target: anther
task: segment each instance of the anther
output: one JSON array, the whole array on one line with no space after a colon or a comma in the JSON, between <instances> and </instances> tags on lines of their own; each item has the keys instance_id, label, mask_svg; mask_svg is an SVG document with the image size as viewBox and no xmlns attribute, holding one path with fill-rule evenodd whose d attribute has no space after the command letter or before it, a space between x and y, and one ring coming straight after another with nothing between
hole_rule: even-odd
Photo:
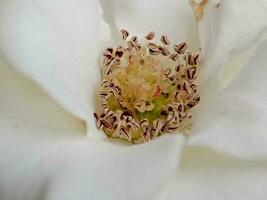
<instances>
[{"instance_id":1,"label":"anther","mask_svg":"<svg viewBox=\"0 0 267 200\"><path fill-rule=\"evenodd\" d=\"M167 37L167 35L163 35L161 38L161 42L165 45L169 45L170 43Z\"/></svg>"},{"instance_id":2,"label":"anther","mask_svg":"<svg viewBox=\"0 0 267 200\"><path fill-rule=\"evenodd\" d=\"M174 61L177 61L179 57L179 54L177 53L173 53L172 56L171 54L169 58Z\"/></svg>"},{"instance_id":3,"label":"anther","mask_svg":"<svg viewBox=\"0 0 267 200\"><path fill-rule=\"evenodd\" d=\"M174 50L179 54L184 54L188 46L186 42L183 42L177 45L174 45Z\"/></svg>"},{"instance_id":4,"label":"anther","mask_svg":"<svg viewBox=\"0 0 267 200\"><path fill-rule=\"evenodd\" d=\"M152 40L154 37L155 35L156 34L152 31L148 33L145 37L147 40Z\"/></svg>"},{"instance_id":5,"label":"anther","mask_svg":"<svg viewBox=\"0 0 267 200\"><path fill-rule=\"evenodd\" d=\"M129 32L128 31L123 29L122 31L121 29L122 36L124 41L125 40L126 40L129 35Z\"/></svg>"}]
</instances>

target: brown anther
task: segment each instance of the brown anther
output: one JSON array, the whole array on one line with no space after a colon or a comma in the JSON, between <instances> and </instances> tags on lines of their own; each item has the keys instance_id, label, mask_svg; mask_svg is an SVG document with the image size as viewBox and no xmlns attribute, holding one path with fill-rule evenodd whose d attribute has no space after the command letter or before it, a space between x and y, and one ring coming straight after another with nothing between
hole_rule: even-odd
<instances>
[{"instance_id":1,"label":"brown anther","mask_svg":"<svg viewBox=\"0 0 267 200\"><path fill-rule=\"evenodd\" d=\"M145 37L147 40L152 40L154 37L155 35L156 34L152 31L148 33Z\"/></svg>"},{"instance_id":2,"label":"brown anther","mask_svg":"<svg viewBox=\"0 0 267 200\"><path fill-rule=\"evenodd\" d=\"M162 55L166 56L171 54L169 50L167 48L159 46L161 47L157 48L161 51Z\"/></svg>"},{"instance_id":3,"label":"brown anther","mask_svg":"<svg viewBox=\"0 0 267 200\"><path fill-rule=\"evenodd\" d=\"M167 35L163 35L162 37L161 35L161 42L165 45L169 45L170 43L168 39Z\"/></svg>"},{"instance_id":4,"label":"brown anther","mask_svg":"<svg viewBox=\"0 0 267 200\"><path fill-rule=\"evenodd\" d=\"M109 82L108 80L104 79L101 81L101 86L104 87L108 87L110 83Z\"/></svg>"},{"instance_id":5,"label":"brown anther","mask_svg":"<svg viewBox=\"0 0 267 200\"><path fill-rule=\"evenodd\" d=\"M188 58L188 64L192 66L199 65L199 58L200 58L199 54L195 54L189 53Z\"/></svg>"},{"instance_id":6,"label":"brown anther","mask_svg":"<svg viewBox=\"0 0 267 200\"><path fill-rule=\"evenodd\" d=\"M193 99L195 103L199 103L200 101L200 96L198 94L195 98L194 96L194 99Z\"/></svg>"},{"instance_id":7,"label":"brown anther","mask_svg":"<svg viewBox=\"0 0 267 200\"><path fill-rule=\"evenodd\" d=\"M154 43L148 43L147 46L148 48L152 48L157 49L159 48L158 45L157 45Z\"/></svg>"},{"instance_id":8,"label":"brown anther","mask_svg":"<svg viewBox=\"0 0 267 200\"><path fill-rule=\"evenodd\" d=\"M137 36L132 36L131 41L134 41L132 42L137 43L138 41L138 40Z\"/></svg>"},{"instance_id":9,"label":"brown anther","mask_svg":"<svg viewBox=\"0 0 267 200\"><path fill-rule=\"evenodd\" d=\"M197 92L197 88L198 86L197 85L193 83L192 85L191 83L191 87L195 94Z\"/></svg>"},{"instance_id":10,"label":"brown anther","mask_svg":"<svg viewBox=\"0 0 267 200\"><path fill-rule=\"evenodd\" d=\"M183 119L187 117L187 113L185 112L181 112L180 114L179 112L179 117Z\"/></svg>"},{"instance_id":11,"label":"brown anther","mask_svg":"<svg viewBox=\"0 0 267 200\"><path fill-rule=\"evenodd\" d=\"M173 132L177 130L177 128L178 130L180 126L179 121L179 116L178 112L173 112L172 116L171 117L168 121L165 127L166 131L169 132Z\"/></svg>"},{"instance_id":12,"label":"brown anther","mask_svg":"<svg viewBox=\"0 0 267 200\"><path fill-rule=\"evenodd\" d=\"M180 103L181 104L176 105L179 106L177 108L179 112L185 112L185 106L184 105Z\"/></svg>"},{"instance_id":13,"label":"brown anther","mask_svg":"<svg viewBox=\"0 0 267 200\"><path fill-rule=\"evenodd\" d=\"M140 112L142 113L146 111L150 111L154 109L153 108L156 106L151 102L147 101L140 101L136 103L135 102L134 108Z\"/></svg>"},{"instance_id":14,"label":"brown anther","mask_svg":"<svg viewBox=\"0 0 267 200\"><path fill-rule=\"evenodd\" d=\"M190 86L190 83L188 81L184 81L183 86L183 91L184 89L187 93L191 94L192 90Z\"/></svg>"},{"instance_id":15,"label":"brown anther","mask_svg":"<svg viewBox=\"0 0 267 200\"><path fill-rule=\"evenodd\" d=\"M150 47L149 50L150 55L159 55L161 52L158 48Z\"/></svg>"},{"instance_id":16,"label":"brown anther","mask_svg":"<svg viewBox=\"0 0 267 200\"><path fill-rule=\"evenodd\" d=\"M130 50L134 48L135 44L134 42L130 40L130 41L127 42L128 48Z\"/></svg>"},{"instance_id":17,"label":"brown anther","mask_svg":"<svg viewBox=\"0 0 267 200\"><path fill-rule=\"evenodd\" d=\"M115 97L119 96L121 92L120 89L121 88L115 87L110 87L109 89L109 93L113 94Z\"/></svg>"},{"instance_id":18,"label":"brown anther","mask_svg":"<svg viewBox=\"0 0 267 200\"><path fill-rule=\"evenodd\" d=\"M140 59L139 63L140 65L144 65L145 61L144 59Z\"/></svg>"},{"instance_id":19,"label":"brown anther","mask_svg":"<svg viewBox=\"0 0 267 200\"><path fill-rule=\"evenodd\" d=\"M140 50L142 48L141 45L135 45L135 47L133 47L137 50Z\"/></svg>"},{"instance_id":20,"label":"brown anther","mask_svg":"<svg viewBox=\"0 0 267 200\"><path fill-rule=\"evenodd\" d=\"M179 90L174 93L174 98L175 100L179 100L180 96L180 91Z\"/></svg>"},{"instance_id":21,"label":"brown anther","mask_svg":"<svg viewBox=\"0 0 267 200\"><path fill-rule=\"evenodd\" d=\"M144 141L147 142L151 139L152 139L151 134L151 127L147 127L144 131L143 136Z\"/></svg>"},{"instance_id":22,"label":"brown anther","mask_svg":"<svg viewBox=\"0 0 267 200\"><path fill-rule=\"evenodd\" d=\"M160 114L164 116L167 116L167 111L163 110L163 112L162 110Z\"/></svg>"},{"instance_id":23,"label":"brown anther","mask_svg":"<svg viewBox=\"0 0 267 200\"><path fill-rule=\"evenodd\" d=\"M180 65L177 65L175 69L179 77L180 77L184 78L186 73L186 70L184 65L182 64L178 64Z\"/></svg>"},{"instance_id":24,"label":"brown anther","mask_svg":"<svg viewBox=\"0 0 267 200\"><path fill-rule=\"evenodd\" d=\"M96 120L100 119L99 118L98 114L94 112L93 115Z\"/></svg>"},{"instance_id":25,"label":"brown anther","mask_svg":"<svg viewBox=\"0 0 267 200\"><path fill-rule=\"evenodd\" d=\"M149 121L146 119L144 119L139 122L139 123L142 128L145 129L149 126Z\"/></svg>"},{"instance_id":26,"label":"brown anther","mask_svg":"<svg viewBox=\"0 0 267 200\"><path fill-rule=\"evenodd\" d=\"M169 93L168 92L164 93L166 92L162 92L162 96L167 99L168 97L169 99Z\"/></svg>"},{"instance_id":27,"label":"brown anther","mask_svg":"<svg viewBox=\"0 0 267 200\"><path fill-rule=\"evenodd\" d=\"M104 57L108 57L111 58L112 57L112 53L111 53L108 51L104 51L103 54Z\"/></svg>"},{"instance_id":28,"label":"brown anther","mask_svg":"<svg viewBox=\"0 0 267 200\"><path fill-rule=\"evenodd\" d=\"M109 47L109 48L106 49L106 51L110 52L112 54L114 49Z\"/></svg>"},{"instance_id":29,"label":"brown anther","mask_svg":"<svg viewBox=\"0 0 267 200\"><path fill-rule=\"evenodd\" d=\"M169 106L168 109L169 112L172 112L173 111L173 107L171 106Z\"/></svg>"},{"instance_id":30,"label":"brown anther","mask_svg":"<svg viewBox=\"0 0 267 200\"><path fill-rule=\"evenodd\" d=\"M187 69L187 75L188 79L193 80L191 79L196 79L197 73L197 72L195 67L191 67L193 68Z\"/></svg>"},{"instance_id":31,"label":"brown anther","mask_svg":"<svg viewBox=\"0 0 267 200\"><path fill-rule=\"evenodd\" d=\"M127 30L123 29L121 31L123 40L126 40L129 35L129 32Z\"/></svg>"},{"instance_id":32,"label":"brown anther","mask_svg":"<svg viewBox=\"0 0 267 200\"><path fill-rule=\"evenodd\" d=\"M188 102L187 107L190 109L194 107L196 105L195 102Z\"/></svg>"},{"instance_id":33,"label":"brown anther","mask_svg":"<svg viewBox=\"0 0 267 200\"><path fill-rule=\"evenodd\" d=\"M179 54L177 53L175 53L171 55L170 56L169 58L175 62L178 60L179 56Z\"/></svg>"},{"instance_id":34,"label":"brown anther","mask_svg":"<svg viewBox=\"0 0 267 200\"><path fill-rule=\"evenodd\" d=\"M110 110L108 106L104 108L103 111L103 113L107 116L105 117L110 117L114 115L114 112L111 110Z\"/></svg>"},{"instance_id":35,"label":"brown anther","mask_svg":"<svg viewBox=\"0 0 267 200\"><path fill-rule=\"evenodd\" d=\"M107 63L110 63L113 59L114 58L112 54L108 53L103 53L104 60L103 61Z\"/></svg>"},{"instance_id":36,"label":"brown anther","mask_svg":"<svg viewBox=\"0 0 267 200\"><path fill-rule=\"evenodd\" d=\"M177 45L174 45L174 50L179 54L184 54L188 46L186 42L183 42Z\"/></svg>"},{"instance_id":37,"label":"brown anther","mask_svg":"<svg viewBox=\"0 0 267 200\"><path fill-rule=\"evenodd\" d=\"M103 113L99 118L94 112L94 116L96 120L97 124L97 128L101 129L99 128L105 128L109 129L111 127L111 123L110 125L104 118L107 116Z\"/></svg>"},{"instance_id":38,"label":"brown anther","mask_svg":"<svg viewBox=\"0 0 267 200\"><path fill-rule=\"evenodd\" d=\"M178 100L184 103L187 102L187 101L189 94L187 91L183 90L182 90L180 91L179 92L177 97L177 101Z\"/></svg>"},{"instance_id":39,"label":"brown anther","mask_svg":"<svg viewBox=\"0 0 267 200\"><path fill-rule=\"evenodd\" d=\"M157 135L162 133L162 130L165 124L166 124L164 120L158 119L157 119L153 121L153 126L154 130L153 137L159 136Z\"/></svg>"},{"instance_id":40,"label":"brown anther","mask_svg":"<svg viewBox=\"0 0 267 200\"><path fill-rule=\"evenodd\" d=\"M122 136L129 140L130 139L128 133L128 132L125 127L121 127L120 130L120 132L119 132L121 135Z\"/></svg>"},{"instance_id":41,"label":"brown anther","mask_svg":"<svg viewBox=\"0 0 267 200\"><path fill-rule=\"evenodd\" d=\"M171 133L177 130L178 128L179 130L179 124L174 124L176 125L171 125L167 127L167 132Z\"/></svg>"},{"instance_id":42,"label":"brown anther","mask_svg":"<svg viewBox=\"0 0 267 200\"><path fill-rule=\"evenodd\" d=\"M123 48L117 48L116 52L115 50L115 55L116 57L121 58L123 56L124 50Z\"/></svg>"},{"instance_id":43,"label":"brown anther","mask_svg":"<svg viewBox=\"0 0 267 200\"><path fill-rule=\"evenodd\" d=\"M169 77L168 78L170 82L174 82L175 81L177 77L174 75L173 75Z\"/></svg>"},{"instance_id":44,"label":"brown anther","mask_svg":"<svg viewBox=\"0 0 267 200\"><path fill-rule=\"evenodd\" d=\"M99 92L98 95L102 98L106 98L108 95L109 94L103 91L101 92Z\"/></svg>"}]
</instances>

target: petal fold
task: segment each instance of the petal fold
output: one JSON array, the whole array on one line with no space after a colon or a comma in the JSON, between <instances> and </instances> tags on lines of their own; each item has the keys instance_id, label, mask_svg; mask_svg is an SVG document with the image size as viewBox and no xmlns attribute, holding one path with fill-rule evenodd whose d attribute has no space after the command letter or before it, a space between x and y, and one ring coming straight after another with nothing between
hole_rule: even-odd
<instances>
[{"instance_id":1,"label":"petal fold","mask_svg":"<svg viewBox=\"0 0 267 200\"><path fill-rule=\"evenodd\" d=\"M189 148L184 150L184 155L182 156L181 165L179 172L160 194L156 200L175 200L179 199L194 200L205 200L209 199L224 200L237 200L235 199L250 200L256 199L259 200L265 200L267 195L266 186L267 188L267 161L258 161L254 162L235 159L211 151L206 149L198 148Z\"/></svg>"},{"instance_id":2,"label":"petal fold","mask_svg":"<svg viewBox=\"0 0 267 200\"><path fill-rule=\"evenodd\" d=\"M265 0L260 0L256 2L252 0L223 1L215 0L202 0L200 4L197 0L195 1L199 3L192 3L196 13L202 12L202 14L198 21L200 44L203 56L202 65L203 67L202 72L202 84L203 90L212 90L210 92L222 89L223 85L220 83L223 78L222 74L225 68L227 68L228 64L232 62L235 57L250 49L258 46L259 42L266 32L267 20L267 12L266 14L267 4ZM235 65L231 66L231 69L226 69L232 71L232 78L228 75L227 79L232 80L237 75L239 71L250 59L240 58L239 62L235 62ZM252 54L248 54L247 56L252 56Z\"/></svg>"},{"instance_id":3,"label":"petal fold","mask_svg":"<svg viewBox=\"0 0 267 200\"><path fill-rule=\"evenodd\" d=\"M1 200L34 200L39 199L46 200L87 199L116 200L125 199L134 200L138 199L143 200L151 199L156 193L176 171L184 139L183 135L174 135L166 137L162 137L147 144L132 146L120 146L105 142L92 142L83 134L85 130L81 122L68 114L57 105L30 81L20 77L9 68L0 65L0 93L1 97L0 104L0 186Z\"/></svg>"},{"instance_id":4,"label":"petal fold","mask_svg":"<svg viewBox=\"0 0 267 200\"><path fill-rule=\"evenodd\" d=\"M92 121L91 117L93 112L95 91L97 83L100 79L99 72L99 60L102 50L110 39L110 31L108 25L103 22L102 15L102 10L98 0L85 1L87 0L71 0L66 2L59 0L51 0L47 1L37 0L21 1L23 0L2 0L0 4L0 56L11 65L31 78L37 83L50 95L54 98L65 108L77 117L86 121Z\"/></svg>"},{"instance_id":5,"label":"petal fold","mask_svg":"<svg viewBox=\"0 0 267 200\"><path fill-rule=\"evenodd\" d=\"M188 1L186 0L171 0L167 1L163 0L156 0L158 1L148 0L145 1L141 0L116 0L112 1L105 0L101 0L104 10L106 14L107 21L118 29L127 29L131 33L143 39L149 31L154 31L156 33L156 37L159 38L163 35L168 35L169 39L174 43L183 41L187 41L192 48L196 48L198 40L197 35L196 23L193 12ZM110 20L111 17L114 20Z\"/></svg>"},{"instance_id":6,"label":"petal fold","mask_svg":"<svg viewBox=\"0 0 267 200\"><path fill-rule=\"evenodd\" d=\"M235 79L210 102L203 102L202 106L197 114L195 123L193 129L194 134L192 136L189 141L189 145L205 146L233 156L238 156L244 158L252 158L250 159L262 158L267 159L267 94L266 90L267 80L266 78L267 74L266 62L267 42L264 42L257 51L254 58L244 67Z\"/></svg>"}]
</instances>

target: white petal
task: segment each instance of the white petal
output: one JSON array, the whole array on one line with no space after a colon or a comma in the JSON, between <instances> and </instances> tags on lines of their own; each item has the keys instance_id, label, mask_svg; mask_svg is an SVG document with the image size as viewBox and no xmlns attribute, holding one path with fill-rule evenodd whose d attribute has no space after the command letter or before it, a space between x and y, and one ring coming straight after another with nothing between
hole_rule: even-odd
<instances>
[{"instance_id":1,"label":"white petal","mask_svg":"<svg viewBox=\"0 0 267 200\"><path fill-rule=\"evenodd\" d=\"M0 2L0 55L15 68L23 72L39 84L53 97L73 114L84 120L88 120L90 125L94 101L95 91L96 85L99 80L99 58L102 49L110 38L109 28L103 21L101 15L102 11L98 1L94 0L89 1L85 0L72 0L68 1L54 0L45 1L39 0L31 0L27 1L17 0L5 0Z\"/></svg>"},{"instance_id":2,"label":"white petal","mask_svg":"<svg viewBox=\"0 0 267 200\"><path fill-rule=\"evenodd\" d=\"M249 158L254 158L263 156L266 160L267 156L267 95L266 91L267 79L266 80L267 72L266 63L267 41L260 46L260 47L255 56L243 70L239 74L233 82L214 99L211 103L207 102L203 104L195 122L193 130L195 134L190 139L190 145L203 145L228 154Z\"/></svg>"},{"instance_id":3,"label":"white petal","mask_svg":"<svg viewBox=\"0 0 267 200\"><path fill-rule=\"evenodd\" d=\"M105 0L101 0L106 16L106 20L112 25L116 25L118 30L123 29L127 29L131 34L136 35L142 38L150 31L155 31L157 39L158 38L166 33L170 40L175 43L186 40L185 41L189 42L191 47L197 47L197 37L196 22L192 10L188 1L186 0L168 0L170 1L160 0L155 1L153 0L117 0L111 1ZM113 18L115 20L109 20Z\"/></svg>"},{"instance_id":4,"label":"white petal","mask_svg":"<svg viewBox=\"0 0 267 200\"><path fill-rule=\"evenodd\" d=\"M41 92L31 82L21 78L8 69L0 66L0 113L0 188L1 200L50 200L83 199L120 200L152 199L152 197L175 171L179 163L179 158L184 139L183 135L176 135L164 137L147 144L134 146L119 146L103 142L95 143L86 138L81 122L75 119L66 113L49 98Z\"/></svg>"},{"instance_id":5,"label":"white petal","mask_svg":"<svg viewBox=\"0 0 267 200\"><path fill-rule=\"evenodd\" d=\"M253 0L244 0L228 1L210 0L208 1L204 0L203 1L208 2L204 7L203 16L199 21L199 26L200 44L204 58L202 64L202 74L201 76L204 90L214 90L221 89L215 87L222 87L220 84L220 78L224 78L221 74L229 64L233 62L234 57L241 54L243 51L247 51L251 48L258 46L261 37L266 33L267 19L267 4L265 0L260 0L256 2ZM228 75L227 79L232 80L233 78L238 72L250 59L242 58L242 60L237 63L236 61L232 67L231 72L232 78ZM249 57L250 53L246 55Z\"/></svg>"},{"instance_id":6,"label":"white petal","mask_svg":"<svg viewBox=\"0 0 267 200\"><path fill-rule=\"evenodd\" d=\"M195 148L184 151L184 155L181 161L181 166L178 175L169 183L156 200L175 200L179 199L192 200L244 200L265 200L267 196L266 186L267 188L267 161L263 162L259 161L253 162L238 160L212 152L209 150Z\"/></svg>"}]
</instances>

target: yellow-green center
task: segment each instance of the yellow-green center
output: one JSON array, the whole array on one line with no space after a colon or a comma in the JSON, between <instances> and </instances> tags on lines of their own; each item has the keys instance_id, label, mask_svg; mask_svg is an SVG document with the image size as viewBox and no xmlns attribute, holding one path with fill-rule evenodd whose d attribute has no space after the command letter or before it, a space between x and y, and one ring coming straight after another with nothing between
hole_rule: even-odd
<instances>
[{"instance_id":1,"label":"yellow-green center","mask_svg":"<svg viewBox=\"0 0 267 200\"><path fill-rule=\"evenodd\" d=\"M190 110L199 102L200 98L198 94L196 80L199 62L199 55L184 51L188 48L185 42L173 46L174 54L168 49L169 42L166 36L162 36L161 40L164 45L157 45L151 42L143 46L138 42L137 37L133 36L127 43L126 47L108 48L103 54L102 81L99 93L101 100L101 108L99 113L93 113L96 119L97 127L104 130L107 136L124 139L134 143L148 141L165 133L179 131L190 121L191 117ZM175 67L171 67L166 63L162 62L162 57L167 57L174 62ZM154 35L151 31L145 38L149 41L153 39ZM125 41L129 35L127 31L122 30L123 38Z\"/></svg>"}]
</instances>

